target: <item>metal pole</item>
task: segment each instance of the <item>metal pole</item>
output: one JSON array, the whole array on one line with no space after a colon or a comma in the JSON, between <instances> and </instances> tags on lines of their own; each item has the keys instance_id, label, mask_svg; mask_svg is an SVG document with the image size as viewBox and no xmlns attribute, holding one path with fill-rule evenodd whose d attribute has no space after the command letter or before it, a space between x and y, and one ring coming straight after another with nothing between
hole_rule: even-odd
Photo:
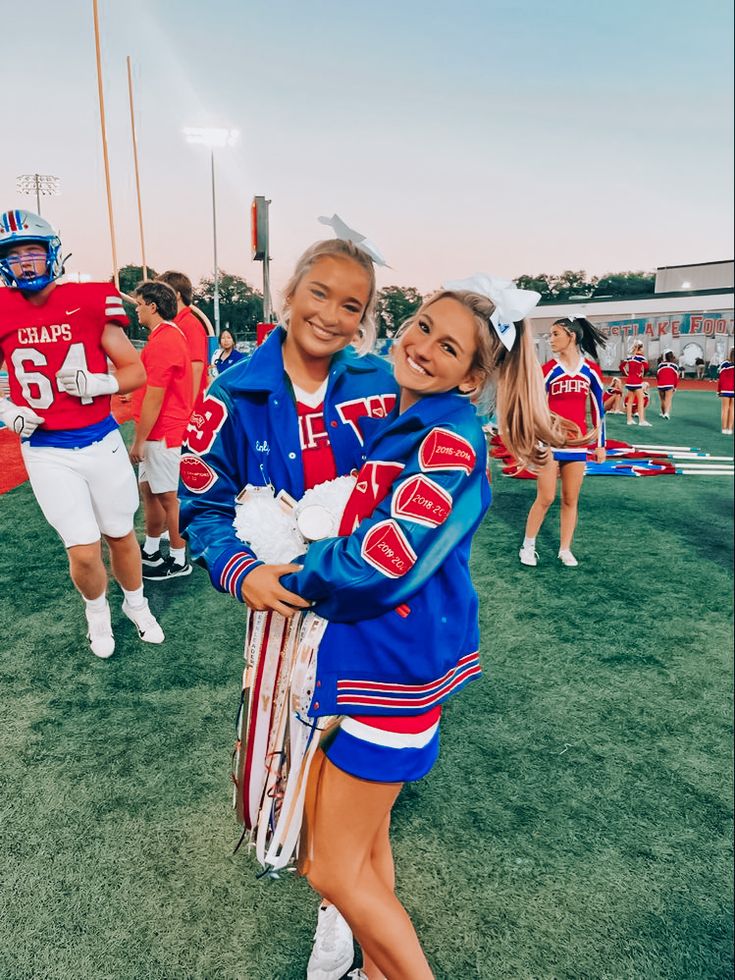
<instances>
[{"instance_id":1,"label":"metal pole","mask_svg":"<svg viewBox=\"0 0 735 980\"><path fill-rule=\"evenodd\" d=\"M143 275L144 280L148 280L148 271L145 252L142 205L138 159L136 131L135 123L132 79L131 62L131 58L127 55L127 67L130 111L132 140L138 212Z\"/></svg>"},{"instance_id":2,"label":"metal pole","mask_svg":"<svg viewBox=\"0 0 735 980\"><path fill-rule=\"evenodd\" d=\"M103 85L102 80L100 41L98 4L97 0L93 0L93 13L99 102L101 131L105 172L110 233L113 264L113 274L115 286L119 291L119 272L115 236L114 218L112 205L109 158L106 131Z\"/></svg>"},{"instance_id":3,"label":"metal pole","mask_svg":"<svg viewBox=\"0 0 735 980\"><path fill-rule=\"evenodd\" d=\"M35 189L37 200L37 213L40 217L41 213L40 198L40 174L34 174Z\"/></svg>"},{"instance_id":4,"label":"metal pole","mask_svg":"<svg viewBox=\"0 0 735 980\"><path fill-rule=\"evenodd\" d=\"M269 244L269 208L270 200L265 199L265 253L263 261L263 301L264 321L270 324L272 316L272 305L270 289L270 284L269 265L270 261Z\"/></svg>"},{"instance_id":5,"label":"metal pole","mask_svg":"<svg viewBox=\"0 0 735 980\"><path fill-rule=\"evenodd\" d=\"M219 277L217 251L216 201L215 182L214 149L212 146L211 151L211 173L212 195L213 240L214 270L214 311L215 333L218 338L220 334L219 286Z\"/></svg>"}]
</instances>

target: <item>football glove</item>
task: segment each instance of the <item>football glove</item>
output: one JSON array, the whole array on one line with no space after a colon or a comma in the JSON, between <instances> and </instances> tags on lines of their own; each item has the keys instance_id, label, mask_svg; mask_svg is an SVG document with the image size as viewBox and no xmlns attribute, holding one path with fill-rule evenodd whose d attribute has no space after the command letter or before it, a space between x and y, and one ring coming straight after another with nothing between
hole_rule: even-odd
<instances>
[{"instance_id":1,"label":"football glove","mask_svg":"<svg viewBox=\"0 0 735 980\"><path fill-rule=\"evenodd\" d=\"M103 395L110 395L116 393L119 389L119 384L115 376L107 373L101 374L92 373L82 368L70 368L59 370L56 376L61 387L67 394L80 398L92 398Z\"/></svg>"},{"instance_id":2,"label":"football glove","mask_svg":"<svg viewBox=\"0 0 735 980\"><path fill-rule=\"evenodd\" d=\"M0 398L0 419L8 428L23 438L31 437L37 426L45 420L28 407L16 405L7 398Z\"/></svg>"}]
</instances>

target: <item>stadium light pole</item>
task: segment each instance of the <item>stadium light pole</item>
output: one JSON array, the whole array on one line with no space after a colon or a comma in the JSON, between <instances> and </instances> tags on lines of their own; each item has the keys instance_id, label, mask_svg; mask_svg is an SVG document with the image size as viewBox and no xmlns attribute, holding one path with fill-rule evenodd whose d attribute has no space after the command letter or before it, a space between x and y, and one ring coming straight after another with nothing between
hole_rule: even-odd
<instances>
[{"instance_id":1,"label":"stadium light pole","mask_svg":"<svg viewBox=\"0 0 735 980\"><path fill-rule=\"evenodd\" d=\"M29 195L35 194L37 203L37 213L41 216L41 209L40 200L41 196L57 196L60 192L60 181L58 177L51 175L35 173L20 175L16 178L16 188L19 193Z\"/></svg>"},{"instance_id":2,"label":"stadium light pole","mask_svg":"<svg viewBox=\"0 0 735 980\"><path fill-rule=\"evenodd\" d=\"M201 128L185 127L183 131L186 141L191 144L206 145L210 151L212 207L214 276L214 296L213 300L215 333L219 338L220 332L219 289L219 276L217 250L216 196L215 173L214 149L234 146L239 136L238 130L215 128Z\"/></svg>"}]
</instances>

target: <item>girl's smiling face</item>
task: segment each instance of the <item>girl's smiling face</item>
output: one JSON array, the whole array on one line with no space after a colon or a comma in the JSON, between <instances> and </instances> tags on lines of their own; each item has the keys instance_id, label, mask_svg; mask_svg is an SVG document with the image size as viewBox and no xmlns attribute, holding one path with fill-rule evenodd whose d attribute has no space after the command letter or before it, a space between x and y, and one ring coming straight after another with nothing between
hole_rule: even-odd
<instances>
[{"instance_id":1,"label":"girl's smiling face","mask_svg":"<svg viewBox=\"0 0 735 980\"><path fill-rule=\"evenodd\" d=\"M312 358L328 358L354 341L358 335L363 314L369 300L370 282L366 271L350 258L329 255L320 258L309 268L288 299L289 309L288 342L296 345L305 356Z\"/></svg>"},{"instance_id":2,"label":"girl's smiling face","mask_svg":"<svg viewBox=\"0 0 735 980\"><path fill-rule=\"evenodd\" d=\"M475 316L467 307L452 297L444 296L419 311L393 347L393 356L396 380L402 388L401 405L402 410L425 396L460 389L467 393L480 384L480 373L473 365L477 349Z\"/></svg>"}]
</instances>

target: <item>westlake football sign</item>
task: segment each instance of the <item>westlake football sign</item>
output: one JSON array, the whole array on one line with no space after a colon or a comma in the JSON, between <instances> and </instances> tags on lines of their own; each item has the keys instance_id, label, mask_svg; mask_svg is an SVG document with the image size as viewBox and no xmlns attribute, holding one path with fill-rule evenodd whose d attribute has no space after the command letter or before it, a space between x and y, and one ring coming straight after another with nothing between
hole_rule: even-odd
<instances>
[{"instance_id":1,"label":"westlake football sign","mask_svg":"<svg viewBox=\"0 0 735 980\"><path fill-rule=\"evenodd\" d=\"M639 336L651 339L657 339L665 337L675 338L693 336L725 336L733 334L735 321L731 311L725 312L691 313L679 313L596 322L595 326L610 337L626 337Z\"/></svg>"}]
</instances>

